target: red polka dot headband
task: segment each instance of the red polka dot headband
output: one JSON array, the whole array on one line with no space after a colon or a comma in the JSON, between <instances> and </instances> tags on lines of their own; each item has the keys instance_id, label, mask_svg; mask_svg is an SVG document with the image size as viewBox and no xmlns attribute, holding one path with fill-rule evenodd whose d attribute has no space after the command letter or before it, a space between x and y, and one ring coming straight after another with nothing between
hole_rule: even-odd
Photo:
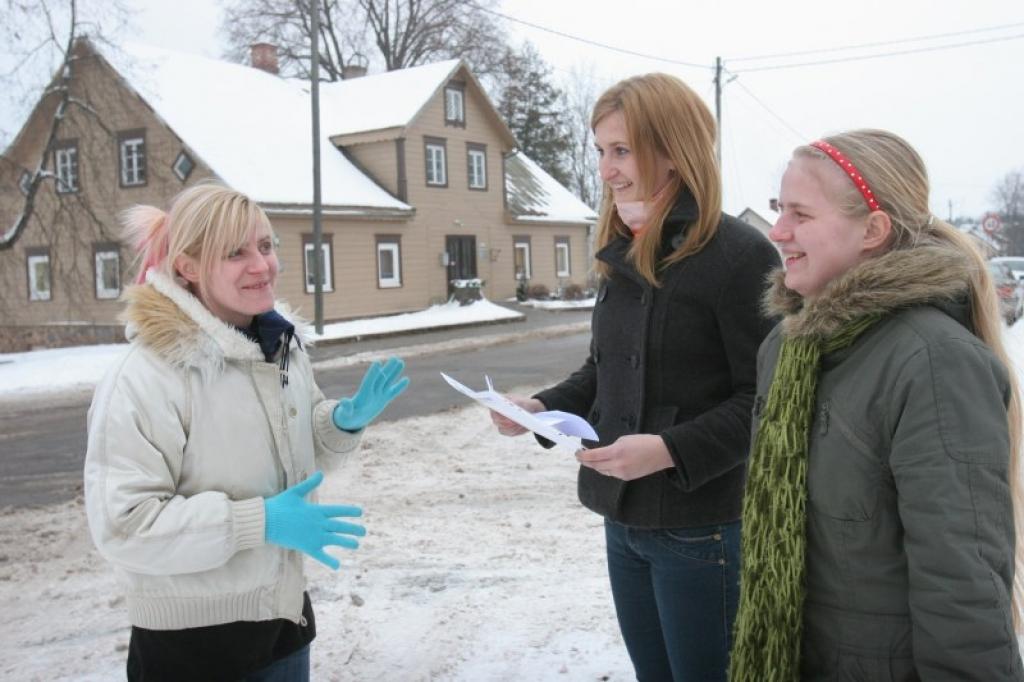
<instances>
[{"instance_id":1,"label":"red polka dot headband","mask_svg":"<svg viewBox=\"0 0 1024 682\"><path fill-rule=\"evenodd\" d=\"M853 163L846 158L839 150L827 142L820 140L809 145L822 151L827 155L848 175L863 197L871 211L880 210L880 204L860 172Z\"/></svg>"}]
</instances>

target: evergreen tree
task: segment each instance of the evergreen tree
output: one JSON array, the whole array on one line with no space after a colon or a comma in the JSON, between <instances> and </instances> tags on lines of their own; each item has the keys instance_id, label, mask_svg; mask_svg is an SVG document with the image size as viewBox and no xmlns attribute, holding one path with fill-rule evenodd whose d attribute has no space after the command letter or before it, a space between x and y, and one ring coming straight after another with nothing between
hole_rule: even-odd
<instances>
[{"instance_id":1,"label":"evergreen tree","mask_svg":"<svg viewBox=\"0 0 1024 682\"><path fill-rule=\"evenodd\" d=\"M562 93L551 83L551 69L530 43L525 43L519 50L506 48L497 78L498 94L498 109L514 135L521 151L562 184L568 186L569 174L566 168L566 160L570 154L571 140L566 130Z\"/></svg>"}]
</instances>

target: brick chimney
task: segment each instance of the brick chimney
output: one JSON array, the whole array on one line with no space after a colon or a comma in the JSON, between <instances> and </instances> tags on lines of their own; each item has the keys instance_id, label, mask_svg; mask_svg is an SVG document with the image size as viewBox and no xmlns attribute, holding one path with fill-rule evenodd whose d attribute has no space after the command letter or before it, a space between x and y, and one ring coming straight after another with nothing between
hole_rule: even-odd
<instances>
[{"instance_id":1,"label":"brick chimney","mask_svg":"<svg viewBox=\"0 0 1024 682\"><path fill-rule=\"evenodd\" d=\"M251 52L251 66L275 75L279 75L279 69L277 51L276 46L268 43L257 43L250 46Z\"/></svg>"}]
</instances>

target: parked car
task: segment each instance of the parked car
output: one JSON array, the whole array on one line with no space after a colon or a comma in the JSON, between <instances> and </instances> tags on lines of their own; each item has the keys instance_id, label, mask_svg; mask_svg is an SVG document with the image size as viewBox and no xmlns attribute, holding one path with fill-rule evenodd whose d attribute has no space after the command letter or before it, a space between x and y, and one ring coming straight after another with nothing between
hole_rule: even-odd
<instances>
[{"instance_id":1,"label":"parked car","mask_svg":"<svg viewBox=\"0 0 1024 682\"><path fill-rule=\"evenodd\" d=\"M1015 275L1009 264L993 259L989 261L989 268L1000 301L1002 313L1008 324L1014 324L1024 313L1024 285Z\"/></svg>"},{"instance_id":2,"label":"parked car","mask_svg":"<svg viewBox=\"0 0 1024 682\"><path fill-rule=\"evenodd\" d=\"M1003 256L1005 257L996 257L991 259L992 262L1002 263L1008 265L1013 274L1018 281L1024 280L1024 257L1008 256L1010 257Z\"/></svg>"}]
</instances>

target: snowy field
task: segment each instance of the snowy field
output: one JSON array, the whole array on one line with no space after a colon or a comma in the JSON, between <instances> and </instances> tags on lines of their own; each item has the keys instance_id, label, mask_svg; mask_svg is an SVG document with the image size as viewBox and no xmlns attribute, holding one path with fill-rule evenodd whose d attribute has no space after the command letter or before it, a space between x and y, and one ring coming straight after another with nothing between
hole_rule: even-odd
<instances>
[{"instance_id":1,"label":"snowy field","mask_svg":"<svg viewBox=\"0 0 1024 682\"><path fill-rule=\"evenodd\" d=\"M543 450L529 437L496 438L484 408L471 406L458 411L370 426L362 447L343 468L330 474L321 488L321 501L362 504L368 534L359 550L339 553L343 568L335 573L310 560L306 563L319 634L313 646L313 679L354 681L485 680L629 680L633 674L617 629L605 570L601 519L580 506L575 496L576 461L563 453ZM80 500L35 510L0 510L0 602L4 620L0 638L0 680L122 680L128 635L127 614L111 569L93 550Z\"/></svg>"},{"instance_id":2,"label":"snowy field","mask_svg":"<svg viewBox=\"0 0 1024 682\"><path fill-rule=\"evenodd\" d=\"M328 477L321 489L322 501L363 505L368 535L359 551L340 554L344 565L336 574L309 560L308 571L319 633L313 648L313 679L330 681L511 680L619 681L632 679L632 671L616 625L605 571L601 519L580 506L575 495L575 461L562 453L540 449L530 437L497 438L482 407L469 406L457 411L379 424L369 429L360 452ZM128 637L127 614L111 569L93 550L80 500L31 510L0 508L0 679L92 681L122 679ZM1024 326L1018 324L1006 334L1018 369L1024 360Z\"/></svg>"}]
</instances>

